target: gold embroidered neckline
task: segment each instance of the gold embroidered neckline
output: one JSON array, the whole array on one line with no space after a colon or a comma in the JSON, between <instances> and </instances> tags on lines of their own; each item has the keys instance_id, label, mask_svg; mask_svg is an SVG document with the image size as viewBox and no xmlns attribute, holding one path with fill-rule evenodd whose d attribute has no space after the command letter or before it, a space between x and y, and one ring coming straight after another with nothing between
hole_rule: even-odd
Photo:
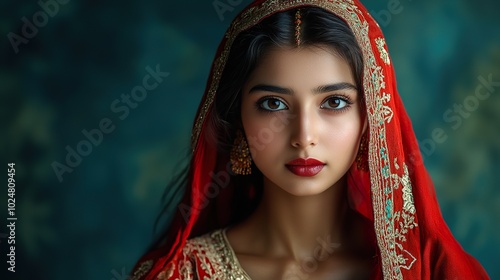
<instances>
[{"instance_id":1,"label":"gold embroidered neckline","mask_svg":"<svg viewBox=\"0 0 500 280\"><path fill-rule=\"evenodd\" d=\"M242 280L252 280L250 276L248 274L242 267L238 259L234 250L230 244L226 234L226 232L228 228L225 228L220 231L220 233L222 237L222 241L224 244L224 248L226 248L227 257L230 258L230 262L234 264L234 270L235 270L245 277L246 278Z\"/></svg>"}]
</instances>

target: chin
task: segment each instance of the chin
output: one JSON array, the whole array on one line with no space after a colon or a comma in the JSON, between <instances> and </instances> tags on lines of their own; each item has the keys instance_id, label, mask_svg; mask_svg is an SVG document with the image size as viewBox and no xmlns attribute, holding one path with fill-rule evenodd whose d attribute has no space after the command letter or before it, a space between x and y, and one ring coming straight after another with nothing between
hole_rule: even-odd
<instances>
[{"instance_id":1,"label":"chin","mask_svg":"<svg viewBox=\"0 0 500 280\"><path fill-rule=\"evenodd\" d=\"M302 197L319 195L321 194L332 187L333 187L333 184L325 184L313 182L301 183L295 182L291 184L284 184L285 187L278 185L278 187L287 193L293 195L293 196Z\"/></svg>"},{"instance_id":2,"label":"chin","mask_svg":"<svg viewBox=\"0 0 500 280\"><path fill-rule=\"evenodd\" d=\"M319 195L325 191L327 190L320 190L304 188L300 188L302 189L295 189L291 190L287 189L282 189L286 192L291 195L298 197L307 197L312 196Z\"/></svg>"},{"instance_id":3,"label":"chin","mask_svg":"<svg viewBox=\"0 0 500 280\"><path fill-rule=\"evenodd\" d=\"M273 177L268 177L264 175L264 187L276 188L290 195L301 197L312 196L319 195L332 188L335 188L337 184L343 178L337 174L333 174L324 170L321 173L311 177L303 177L295 175L287 170L285 172Z\"/></svg>"}]
</instances>

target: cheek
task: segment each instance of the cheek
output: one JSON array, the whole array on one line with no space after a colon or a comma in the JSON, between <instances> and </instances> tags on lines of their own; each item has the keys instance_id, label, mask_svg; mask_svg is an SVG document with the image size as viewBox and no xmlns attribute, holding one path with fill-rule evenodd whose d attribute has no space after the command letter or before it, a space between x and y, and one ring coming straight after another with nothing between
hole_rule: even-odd
<instances>
[{"instance_id":1,"label":"cheek","mask_svg":"<svg viewBox=\"0 0 500 280\"><path fill-rule=\"evenodd\" d=\"M356 119L352 119L339 122L331 123L325 125L325 127L321 130L325 132L322 135L321 142L326 144L325 145L328 150L337 151L336 155L337 154L342 154L343 156L351 158L351 157L356 155L360 140L362 131L362 125L360 120Z\"/></svg>"},{"instance_id":2,"label":"cheek","mask_svg":"<svg viewBox=\"0 0 500 280\"><path fill-rule=\"evenodd\" d=\"M255 115L253 108L247 108L250 106L244 102L243 103L241 114L242 123L245 135L251 152L252 158L254 158L257 150L261 149L257 140L258 140L259 131L262 131L262 126L263 128L262 121Z\"/></svg>"},{"instance_id":3,"label":"cheek","mask_svg":"<svg viewBox=\"0 0 500 280\"><path fill-rule=\"evenodd\" d=\"M253 108L242 108L242 121L252 157L255 160L259 161L259 159L266 160L266 161L276 156L283 148L286 143L287 132L287 124L286 119L282 120L286 114L268 114L260 112Z\"/></svg>"},{"instance_id":4,"label":"cheek","mask_svg":"<svg viewBox=\"0 0 500 280\"><path fill-rule=\"evenodd\" d=\"M323 129L323 136L336 142L343 142L344 145L348 145L359 136L361 132L361 128L359 124L355 123L344 123L337 125L329 125L328 128Z\"/></svg>"},{"instance_id":5,"label":"cheek","mask_svg":"<svg viewBox=\"0 0 500 280\"><path fill-rule=\"evenodd\" d=\"M273 125L273 118L265 116L247 115L247 117L243 119L243 124L245 131L251 154L254 159L262 158L266 158L272 155L274 150L275 152L280 144L281 145L283 138L282 133L278 133Z\"/></svg>"}]
</instances>

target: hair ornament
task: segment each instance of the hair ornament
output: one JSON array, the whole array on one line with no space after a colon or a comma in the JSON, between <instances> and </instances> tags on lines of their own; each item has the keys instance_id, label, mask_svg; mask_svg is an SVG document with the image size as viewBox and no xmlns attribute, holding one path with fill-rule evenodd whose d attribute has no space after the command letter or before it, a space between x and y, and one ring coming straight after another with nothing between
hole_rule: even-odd
<instances>
[{"instance_id":1,"label":"hair ornament","mask_svg":"<svg viewBox=\"0 0 500 280\"><path fill-rule=\"evenodd\" d=\"M296 13L295 14L295 42L296 46L300 46L301 42L301 30L302 18L301 9L297 9Z\"/></svg>"}]
</instances>

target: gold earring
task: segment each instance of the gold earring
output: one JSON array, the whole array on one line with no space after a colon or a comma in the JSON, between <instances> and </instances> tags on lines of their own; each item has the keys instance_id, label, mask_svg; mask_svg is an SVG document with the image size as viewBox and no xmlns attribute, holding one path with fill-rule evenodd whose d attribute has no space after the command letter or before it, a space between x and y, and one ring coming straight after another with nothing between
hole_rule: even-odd
<instances>
[{"instance_id":1,"label":"gold earring","mask_svg":"<svg viewBox=\"0 0 500 280\"><path fill-rule=\"evenodd\" d=\"M230 155L231 169L233 173L241 175L247 175L251 174L251 163L252 161L247 141L240 130L238 130L234 142Z\"/></svg>"},{"instance_id":2,"label":"gold earring","mask_svg":"<svg viewBox=\"0 0 500 280\"><path fill-rule=\"evenodd\" d=\"M368 159L368 148L369 144L368 139L365 134L363 134L360 143L360 145L356 159L357 166L358 170L363 171L367 171L369 170Z\"/></svg>"}]
</instances>

